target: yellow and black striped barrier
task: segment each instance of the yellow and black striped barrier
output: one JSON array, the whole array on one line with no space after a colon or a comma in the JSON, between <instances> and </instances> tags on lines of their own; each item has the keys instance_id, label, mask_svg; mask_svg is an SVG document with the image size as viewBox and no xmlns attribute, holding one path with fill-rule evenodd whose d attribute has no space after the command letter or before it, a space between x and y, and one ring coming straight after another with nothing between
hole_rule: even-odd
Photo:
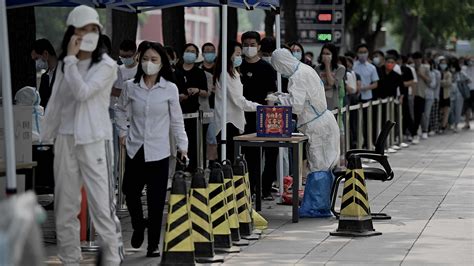
<instances>
[{"instance_id":1,"label":"yellow and black striped barrier","mask_svg":"<svg viewBox=\"0 0 474 266\"><path fill-rule=\"evenodd\" d=\"M214 241L211 222L211 214L209 206L209 200L206 181L204 175L203 169L198 169L191 181L191 188L189 194L189 201L190 217L192 225L192 237L194 244L196 261L199 263L203 263L224 262L224 258L221 256L215 256L214 245Z\"/></svg>"},{"instance_id":2,"label":"yellow and black striped barrier","mask_svg":"<svg viewBox=\"0 0 474 266\"><path fill-rule=\"evenodd\" d=\"M352 155L349 159L345 179L343 194L341 202L341 213L340 213L338 229L335 231L329 234L333 236L342 236L365 237L383 234L374 230L371 216L367 190L365 184L365 180L360 157L356 155Z\"/></svg>"},{"instance_id":3,"label":"yellow and black striped barrier","mask_svg":"<svg viewBox=\"0 0 474 266\"><path fill-rule=\"evenodd\" d=\"M161 265L174 265L178 264L183 265L195 265L194 246L191 236L191 222L188 215L188 209L186 187L184 178L184 174L182 171L178 171L174 176L169 200L169 204L164 245L163 252L163 256L161 261Z\"/></svg>"},{"instance_id":4,"label":"yellow and black striped barrier","mask_svg":"<svg viewBox=\"0 0 474 266\"><path fill-rule=\"evenodd\" d=\"M236 247L232 247L231 231L228 216L228 208L225 194L223 173L220 164L214 163L212 166L209 181L208 192L209 190L209 199L211 211L211 218L214 240L214 246L217 251L228 252L226 253L240 252L240 249Z\"/></svg>"},{"instance_id":5,"label":"yellow and black striped barrier","mask_svg":"<svg viewBox=\"0 0 474 266\"><path fill-rule=\"evenodd\" d=\"M222 169L224 177L224 183L226 194L226 198L228 209L228 214L231 233L231 237L234 245L238 246L242 246L249 245L249 241L240 239L239 224L238 215L234 185L233 180L233 172L231 162L228 160L222 162Z\"/></svg>"},{"instance_id":6,"label":"yellow and black striped barrier","mask_svg":"<svg viewBox=\"0 0 474 266\"><path fill-rule=\"evenodd\" d=\"M251 216L249 210L249 204L247 194L247 189L244 174L245 176L245 165L243 161L238 157L234 164L233 171L233 179L235 190L237 208L239 224L239 229L241 237L248 240L256 240L260 238L255 235L252 238L252 230L253 232Z\"/></svg>"}]
</instances>

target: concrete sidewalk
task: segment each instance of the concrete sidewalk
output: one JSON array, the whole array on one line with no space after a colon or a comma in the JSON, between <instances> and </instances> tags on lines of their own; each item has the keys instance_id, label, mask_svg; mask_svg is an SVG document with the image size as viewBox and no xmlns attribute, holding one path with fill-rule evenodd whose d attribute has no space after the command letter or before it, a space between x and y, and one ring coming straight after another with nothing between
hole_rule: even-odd
<instances>
[{"instance_id":1,"label":"concrete sidewalk","mask_svg":"<svg viewBox=\"0 0 474 266\"><path fill-rule=\"evenodd\" d=\"M261 264L266 265L332 265L336 264L407 265L437 264L444 265L474 265L474 129L454 134L450 133L434 137L390 155L389 160L395 173L395 178L389 182L368 181L367 185L372 212L382 211L391 215L393 220L373 222L375 229L384 234L368 238L329 237L329 233L337 228L338 222L335 218L319 219L301 219L297 224L291 223L291 206L279 206L273 202L264 202L261 214L269 221L269 226L261 240L251 242L249 247L243 247L240 253L226 256L225 265ZM160 260L144 258L146 245L140 250L130 250L131 225L128 217L124 216L122 220L124 241L128 255L123 265L156 265ZM53 265L57 263L54 253L56 249L55 245L47 245L48 264ZM90 254L85 264L93 262L93 256Z\"/></svg>"}]
</instances>

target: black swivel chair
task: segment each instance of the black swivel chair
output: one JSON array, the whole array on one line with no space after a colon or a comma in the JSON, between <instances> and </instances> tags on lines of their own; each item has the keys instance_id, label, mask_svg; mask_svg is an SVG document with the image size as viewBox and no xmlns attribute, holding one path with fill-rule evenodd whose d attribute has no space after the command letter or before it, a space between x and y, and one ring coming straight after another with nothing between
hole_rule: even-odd
<instances>
[{"instance_id":1,"label":"black swivel chair","mask_svg":"<svg viewBox=\"0 0 474 266\"><path fill-rule=\"evenodd\" d=\"M392 121L388 120L384 125L380 133L377 138L375 145L375 150L354 149L346 152L345 157L347 161L351 155L355 154L362 158L375 160L384 168L370 167L364 167L363 170L365 179L370 180L378 180L383 182L393 180L394 174L388 161L387 157L384 153L385 145L386 141L391 130L396 123ZM332 213L338 218L340 213L335 211L335 203L336 201L339 183L345 178L346 168L337 168L333 170L333 172L336 178L333 184L331 207ZM371 213L373 219L381 219L379 220L391 219L391 217L384 213Z\"/></svg>"}]
</instances>

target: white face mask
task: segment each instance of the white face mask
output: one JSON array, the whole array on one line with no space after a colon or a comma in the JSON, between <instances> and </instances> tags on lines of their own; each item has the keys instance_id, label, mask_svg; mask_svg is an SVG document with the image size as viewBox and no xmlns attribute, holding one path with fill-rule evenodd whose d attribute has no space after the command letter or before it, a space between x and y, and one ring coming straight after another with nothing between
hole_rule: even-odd
<instances>
[{"instance_id":1,"label":"white face mask","mask_svg":"<svg viewBox=\"0 0 474 266\"><path fill-rule=\"evenodd\" d=\"M39 71L44 69L48 69L48 62L42 58L38 58L35 62L36 66L36 70Z\"/></svg>"},{"instance_id":2,"label":"white face mask","mask_svg":"<svg viewBox=\"0 0 474 266\"><path fill-rule=\"evenodd\" d=\"M246 57L251 58L255 57L257 55L258 51L257 47L243 47L243 53Z\"/></svg>"},{"instance_id":3,"label":"white face mask","mask_svg":"<svg viewBox=\"0 0 474 266\"><path fill-rule=\"evenodd\" d=\"M374 57L373 60L372 60L375 65L379 65L380 63L380 58L378 57Z\"/></svg>"},{"instance_id":4,"label":"white face mask","mask_svg":"<svg viewBox=\"0 0 474 266\"><path fill-rule=\"evenodd\" d=\"M156 64L150 61L142 61L142 68L145 74L148 75L154 75L158 73L161 69L162 66L160 62L160 64Z\"/></svg>"},{"instance_id":5,"label":"white face mask","mask_svg":"<svg viewBox=\"0 0 474 266\"><path fill-rule=\"evenodd\" d=\"M92 52L96 49L98 42L99 38L99 34L98 33L90 32L92 33L88 33L83 36L82 37L81 45L80 46L80 50L88 52Z\"/></svg>"}]
</instances>

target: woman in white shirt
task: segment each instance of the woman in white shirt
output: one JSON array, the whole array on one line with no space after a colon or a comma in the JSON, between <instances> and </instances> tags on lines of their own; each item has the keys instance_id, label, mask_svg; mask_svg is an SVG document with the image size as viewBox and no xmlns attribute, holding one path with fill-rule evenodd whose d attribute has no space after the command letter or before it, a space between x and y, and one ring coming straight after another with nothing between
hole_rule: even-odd
<instances>
[{"instance_id":1,"label":"woman in white shirt","mask_svg":"<svg viewBox=\"0 0 474 266\"><path fill-rule=\"evenodd\" d=\"M170 63L165 50L161 44L149 42L144 45L139 56L139 65L134 80L127 81L116 108L117 122L120 132L120 141L122 145L126 145L127 154L123 184L123 188L134 231L131 240L132 247L139 248L144 241L144 230L148 226L148 240L147 257L155 257L160 256L159 249L160 234L167 187L170 150L170 132L176 138L178 149L181 153L182 159L187 155L188 141L184 127L182 112L179 104L178 87L173 83L174 78ZM144 219L141 200L142 191L146 183L147 187L148 222ZM131 110L129 118L127 115L127 109ZM128 129L127 118L131 121Z\"/></svg>"},{"instance_id":2,"label":"woman in white shirt","mask_svg":"<svg viewBox=\"0 0 474 266\"><path fill-rule=\"evenodd\" d=\"M47 140L55 139L54 175L55 179L55 216L59 258L66 265L78 265L81 259L80 236L80 225L77 217L81 207L81 187L84 185L92 221L102 240L104 257L102 263L106 265L119 265L123 259L120 223L115 214L113 182L110 171L112 163L110 141L112 137L112 127L108 110L111 88L117 76L116 62L104 53L100 39L102 26L97 12L92 8L83 5L75 8L69 13L66 23L68 27L62 42L62 54L60 55L56 78L46 112L42 134L42 139Z\"/></svg>"},{"instance_id":3,"label":"woman in white shirt","mask_svg":"<svg viewBox=\"0 0 474 266\"><path fill-rule=\"evenodd\" d=\"M242 48L241 44L235 41L229 40L228 42L226 74L227 76L227 100L226 102L227 106L226 110L227 114L226 119L227 138L226 153L226 158L233 158L234 152L233 137L243 133L246 124L244 112L256 112L256 107L260 104L246 100L243 94L243 86L240 79L240 74L237 69L241 65L242 61L241 52L242 54ZM220 134L222 127L222 122L223 118L222 113L224 98L223 100L222 88L220 83L220 79L223 68L222 67L222 56L220 52L216 61L216 69L214 77L214 82L216 86L215 99L215 114L216 132L219 136L217 139L220 140Z\"/></svg>"}]
</instances>

